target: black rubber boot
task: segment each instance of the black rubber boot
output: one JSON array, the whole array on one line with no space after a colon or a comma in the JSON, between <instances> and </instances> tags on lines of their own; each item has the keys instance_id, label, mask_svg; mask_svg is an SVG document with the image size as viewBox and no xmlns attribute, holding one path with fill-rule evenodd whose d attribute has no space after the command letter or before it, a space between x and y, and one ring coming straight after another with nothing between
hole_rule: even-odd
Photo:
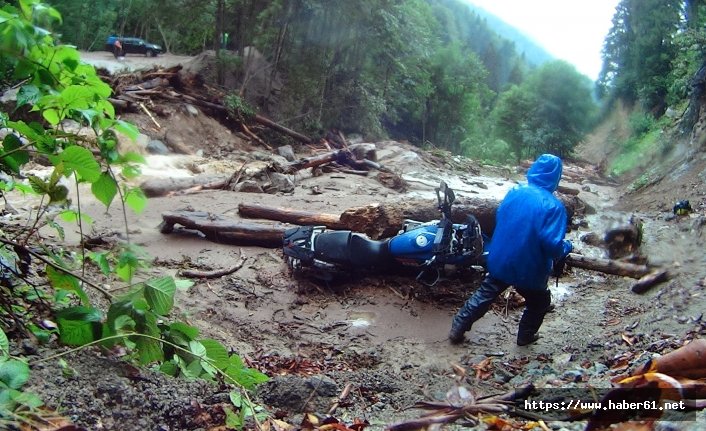
<instances>
[{"instance_id":1,"label":"black rubber boot","mask_svg":"<svg viewBox=\"0 0 706 431\"><path fill-rule=\"evenodd\" d=\"M548 312L551 306L551 295L548 289L516 289L525 299L525 309L519 323L517 342L518 346L525 346L536 342L539 338L538 331L542 324L546 313Z\"/></svg>"},{"instance_id":2,"label":"black rubber boot","mask_svg":"<svg viewBox=\"0 0 706 431\"><path fill-rule=\"evenodd\" d=\"M518 346L525 346L531 344L535 342L539 339L539 335L536 332L532 334L518 334L517 343Z\"/></svg>"},{"instance_id":3,"label":"black rubber boot","mask_svg":"<svg viewBox=\"0 0 706 431\"><path fill-rule=\"evenodd\" d=\"M452 327L449 333L448 338L450 343L456 345L462 343L465 338L464 333L468 332L459 326L452 325Z\"/></svg>"},{"instance_id":4,"label":"black rubber boot","mask_svg":"<svg viewBox=\"0 0 706 431\"><path fill-rule=\"evenodd\" d=\"M464 339L464 333L470 330L474 322L481 318L486 313L493 302L509 285L491 277L487 276L475 292L464 304L454 317L451 330L449 334L449 341L453 344L460 344Z\"/></svg>"}]
</instances>

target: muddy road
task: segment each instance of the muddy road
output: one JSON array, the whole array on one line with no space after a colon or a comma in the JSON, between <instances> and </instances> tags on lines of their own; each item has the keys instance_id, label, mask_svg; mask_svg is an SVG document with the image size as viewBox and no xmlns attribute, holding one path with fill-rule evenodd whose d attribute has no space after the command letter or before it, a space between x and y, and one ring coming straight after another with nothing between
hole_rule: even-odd
<instances>
[{"instance_id":1,"label":"muddy road","mask_svg":"<svg viewBox=\"0 0 706 431\"><path fill-rule=\"evenodd\" d=\"M584 244L580 239L589 232L601 233L638 215L645 221L645 240L642 252L653 263L671 268L674 278L640 296L631 292L632 279L572 268L557 284L551 283L556 311L547 315L537 343L526 348L515 345L517 323L522 311L521 299L510 290L474 328L462 345L452 347L446 339L453 314L480 283L481 273L452 277L431 288L420 284L410 276L374 275L329 285L290 274L280 250L217 244L192 231L177 231L167 235L160 233L161 212L190 208L238 220L237 204L247 202L333 213L372 202L392 202L411 196L433 197L433 188L442 178L454 187L458 196L502 197L507 189L524 178L521 171L483 167L477 176L452 159L439 161L402 143L377 143L381 163L402 174L410 186L404 194L387 188L373 178L341 173L296 177L294 192L269 195L218 190L151 199L144 214L127 216L131 240L142 247L155 259L147 276L168 273L177 276L182 269L213 270L230 268L244 259L245 265L235 273L214 280L195 280L194 286L178 294L178 316L200 329L203 336L217 339L273 378L259 390L259 399L286 421L297 424L303 411L323 413L347 384L354 389L335 414L342 419L365 418L375 430L422 413L409 407L419 400L441 399L459 380L479 395L500 393L531 383L542 388L609 387L611 379L655 354L666 352L704 333L702 293L706 275L703 251L703 214L671 220L666 212L623 212L611 209L621 191L617 188L589 183L561 183L577 190L591 213L573 221L577 228L568 233L579 253L602 257L604 250ZM152 158L152 175L188 175L189 166L199 165L201 173L231 169L229 163L192 156ZM123 223L120 208L103 209L98 203L86 203L83 210L95 219L90 234L122 237ZM96 425L75 405L62 405L60 395L67 383L40 374L38 378L46 378L43 392L83 424ZM117 414L141 424L147 419L126 401L112 407L92 406L111 419ZM583 423L561 422L551 426L582 430ZM196 390L193 397L206 405L213 398ZM328 392L312 390L311 378L324 383ZM169 406L169 391L153 395ZM171 429L198 428L189 421ZM456 365L468 373L461 379L454 371ZM84 391L94 383L75 380ZM173 380L174 393L182 393L181 384ZM82 360L76 357L71 365L80 370ZM69 242L77 238L68 225ZM323 193L313 194L314 185Z\"/></svg>"}]
</instances>

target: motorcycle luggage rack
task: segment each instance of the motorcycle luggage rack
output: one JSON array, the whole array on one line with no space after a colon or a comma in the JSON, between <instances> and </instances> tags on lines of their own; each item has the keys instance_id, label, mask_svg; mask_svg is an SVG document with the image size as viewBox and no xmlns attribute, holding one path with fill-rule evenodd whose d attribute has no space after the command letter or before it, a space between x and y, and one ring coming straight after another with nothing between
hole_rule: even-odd
<instances>
[{"instance_id":1,"label":"motorcycle luggage rack","mask_svg":"<svg viewBox=\"0 0 706 431\"><path fill-rule=\"evenodd\" d=\"M402 227L398 233L401 234L418 228L425 225L432 225L436 224L436 221L432 221L424 222L419 221L410 219L404 219Z\"/></svg>"}]
</instances>

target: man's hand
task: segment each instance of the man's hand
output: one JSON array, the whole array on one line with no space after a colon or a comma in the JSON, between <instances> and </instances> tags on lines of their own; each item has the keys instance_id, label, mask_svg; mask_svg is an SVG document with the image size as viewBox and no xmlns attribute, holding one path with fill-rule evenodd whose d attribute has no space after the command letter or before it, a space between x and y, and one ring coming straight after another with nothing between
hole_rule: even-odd
<instances>
[{"instance_id":1,"label":"man's hand","mask_svg":"<svg viewBox=\"0 0 706 431\"><path fill-rule=\"evenodd\" d=\"M571 241L566 239L564 241L563 239L562 250L562 259L565 259L568 254L573 250L573 245Z\"/></svg>"},{"instance_id":2,"label":"man's hand","mask_svg":"<svg viewBox=\"0 0 706 431\"><path fill-rule=\"evenodd\" d=\"M563 258L555 259L553 261L552 272L552 276L557 278L557 279L562 276L566 263L566 257L561 257Z\"/></svg>"}]
</instances>

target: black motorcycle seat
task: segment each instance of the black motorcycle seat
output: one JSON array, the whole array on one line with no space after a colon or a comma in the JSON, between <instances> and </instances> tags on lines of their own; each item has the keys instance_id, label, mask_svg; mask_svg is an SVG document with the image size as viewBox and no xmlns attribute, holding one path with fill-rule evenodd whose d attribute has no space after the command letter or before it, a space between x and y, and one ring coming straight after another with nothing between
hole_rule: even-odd
<instances>
[{"instance_id":1,"label":"black motorcycle seat","mask_svg":"<svg viewBox=\"0 0 706 431\"><path fill-rule=\"evenodd\" d=\"M370 239L361 234L348 231L328 231L316 236L314 243L314 247L316 258L321 260L339 264L362 268L378 267L386 264L389 260L389 253L388 240L378 241Z\"/></svg>"}]
</instances>

